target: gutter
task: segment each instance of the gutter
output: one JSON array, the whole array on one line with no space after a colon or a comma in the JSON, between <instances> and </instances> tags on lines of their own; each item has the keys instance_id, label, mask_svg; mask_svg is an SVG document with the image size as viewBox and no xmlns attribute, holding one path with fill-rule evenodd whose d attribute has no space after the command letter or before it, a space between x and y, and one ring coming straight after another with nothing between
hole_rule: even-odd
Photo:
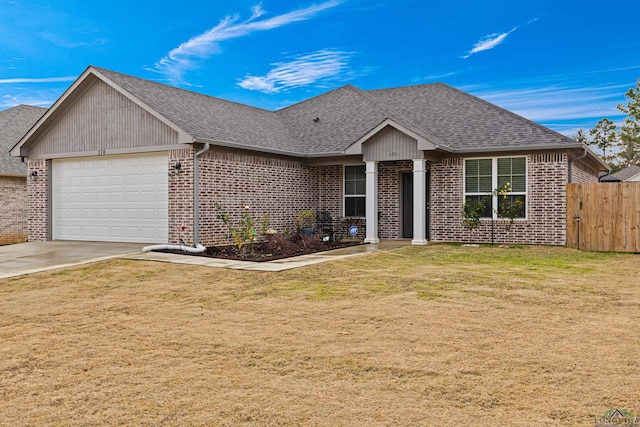
<instances>
[{"instance_id":1,"label":"gutter","mask_svg":"<svg viewBox=\"0 0 640 427\"><path fill-rule=\"evenodd\" d=\"M199 200L199 156L209 151L211 144L206 142L205 145L200 151L195 152L194 157L194 165L193 169L194 179L193 195L194 205L194 227L193 225L194 233L194 246L198 247L200 243L199 240L199 233L200 229L199 224L200 211Z\"/></svg>"},{"instance_id":2,"label":"gutter","mask_svg":"<svg viewBox=\"0 0 640 427\"><path fill-rule=\"evenodd\" d=\"M568 169L568 183L572 183L572 177L573 163L578 160L580 160L586 157L587 155L587 151L584 147L582 150L583 150L582 154L569 160Z\"/></svg>"}]
</instances>

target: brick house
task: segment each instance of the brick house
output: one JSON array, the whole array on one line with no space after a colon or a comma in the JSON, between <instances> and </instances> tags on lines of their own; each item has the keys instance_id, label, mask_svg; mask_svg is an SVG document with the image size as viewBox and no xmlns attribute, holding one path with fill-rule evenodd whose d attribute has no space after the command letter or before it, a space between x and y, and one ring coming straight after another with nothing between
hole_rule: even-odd
<instances>
[{"instance_id":1,"label":"brick house","mask_svg":"<svg viewBox=\"0 0 640 427\"><path fill-rule=\"evenodd\" d=\"M27 202L26 198L27 186L26 181L27 165L18 158L9 156L9 151L36 122L47 109L25 105L19 105L0 112L0 244L14 243L25 240L27 232Z\"/></svg>"},{"instance_id":2,"label":"brick house","mask_svg":"<svg viewBox=\"0 0 640 427\"><path fill-rule=\"evenodd\" d=\"M476 200L506 181L513 183L510 198L522 202L522 211L508 232L503 226L496 229L496 241L565 245L565 187L568 182L595 182L606 165L586 147L573 140L473 96L441 83L367 91L348 85L277 111L263 110L90 66L12 150L12 155L26 157L31 177L28 183L30 240L64 239L175 243L182 239L188 244L224 244L225 227L217 220L214 207L217 202L235 216L248 204L256 219L268 212L273 229L291 228L294 212L310 207L330 213L340 230L357 223L366 242L405 237L415 244L437 241L489 240L489 217L473 235L460 224L464 200ZM499 215L489 207L486 217ZM490 196L488 206L498 206Z\"/></svg>"}]
</instances>

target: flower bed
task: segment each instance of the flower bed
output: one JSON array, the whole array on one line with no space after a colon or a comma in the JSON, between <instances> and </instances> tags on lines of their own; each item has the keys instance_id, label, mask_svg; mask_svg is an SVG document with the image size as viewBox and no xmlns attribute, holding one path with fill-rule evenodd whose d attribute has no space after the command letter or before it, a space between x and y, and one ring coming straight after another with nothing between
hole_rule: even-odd
<instances>
[{"instance_id":1,"label":"flower bed","mask_svg":"<svg viewBox=\"0 0 640 427\"><path fill-rule=\"evenodd\" d=\"M279 234L274 235L266 235L263 241L250 244L246 244L240 247L234 245L220 246L210 246L202 253L188 253L183 251L167 250L162 250L157 252L181 254L193 256L199 256L257 262L270 261L314 253L363 244L362 241L323 240L319 234L308 236L295 234L290 236Z\"/></svg>"}]
</instances>

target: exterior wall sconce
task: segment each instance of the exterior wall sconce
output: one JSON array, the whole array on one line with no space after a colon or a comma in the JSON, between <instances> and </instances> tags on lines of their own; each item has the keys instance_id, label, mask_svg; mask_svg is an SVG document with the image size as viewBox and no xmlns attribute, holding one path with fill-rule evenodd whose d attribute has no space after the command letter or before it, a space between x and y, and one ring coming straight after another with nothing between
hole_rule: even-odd
<instances>
[{"instance_id":1,"label":"exterior wall sconce","mask_svg":"<svg viewBox=\"0 0 640 427\"><path fill-rule=\"evenodd\" d=\"M171 171L169 172L169 176L174 176L180 172L182 168L182 164L179 162L173 166Z\"/></svg>"},{"instance_id":2,"label":"exterior wall sconce","mask_svg":"<svg viewBox=\"0 0 640 427\"><path fill-rule=\"evenodd\" d=\"M33 179L37 179L38 177L38 172L39 171L35 170L31 172L30 172L29 176Z\"/></svg>"}]
</instances>

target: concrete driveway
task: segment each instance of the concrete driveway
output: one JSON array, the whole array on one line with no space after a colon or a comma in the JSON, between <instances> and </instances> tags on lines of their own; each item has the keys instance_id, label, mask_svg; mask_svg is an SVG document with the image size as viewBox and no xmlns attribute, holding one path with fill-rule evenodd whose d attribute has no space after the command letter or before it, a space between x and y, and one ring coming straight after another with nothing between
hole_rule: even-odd
<instances>
[{"instance_id":1,"label":"concrete driveway","mask_svg":"<svg viewBox=\"0 0 640 427\"><path fill-rule=\"evenodd\" d=\"M48 270L84 264L141 252L144 244L138 243L115 243L71 241L48 241L46 242L31 242L20 244L0 246L0 279L34 273Z\"/></svg>"}]
</instances>

